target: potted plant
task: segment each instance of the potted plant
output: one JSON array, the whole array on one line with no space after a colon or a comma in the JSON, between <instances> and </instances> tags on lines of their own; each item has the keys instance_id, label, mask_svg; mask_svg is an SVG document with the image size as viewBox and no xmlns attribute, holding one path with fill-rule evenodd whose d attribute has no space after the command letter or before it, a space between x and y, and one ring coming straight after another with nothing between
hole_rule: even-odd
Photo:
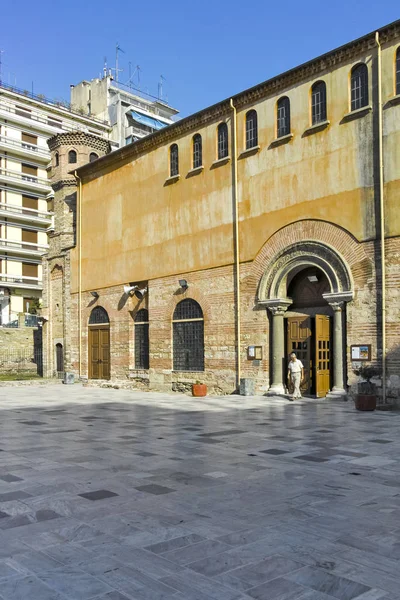
<instances>
[{"instance_id":1,"label":"potted plant","mask_svg":"<svg viewBox=\"0 0 400 600\"><path fill-rule=\"evenodd\" d=\"M372 411L376 409L376 402L377 396L375 384L371 382L371 379L380 375L379 369L373 366L362 366L353 372L362 379L357 384L357 392L354 398L355 406L357 410L368 411Z\"/></svg>"},{"instance_id":2,"label":"potted plant","mask_svg":"<svg viewBox=\"0 0 400 600\"><path fill-rule=\"evenodd\" d=\"M206 384L202 384L200 381L196 381L196 383L192 385L192 395L195 397L203 397L207 395L207 388Z\"/></svg>"}]
</instances>

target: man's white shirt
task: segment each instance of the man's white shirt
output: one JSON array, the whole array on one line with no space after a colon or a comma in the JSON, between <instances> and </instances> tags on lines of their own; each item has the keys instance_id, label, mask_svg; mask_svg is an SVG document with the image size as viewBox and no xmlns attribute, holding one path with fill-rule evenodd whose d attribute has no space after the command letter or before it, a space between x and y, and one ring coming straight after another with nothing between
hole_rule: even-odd
<instances>
[{"instance_id":1,"label":"man's white shirt","mask_svg":"<svg viewBox=\"0 0 400 600\"><path fill-rule=\"evenodd\" d=\"M288 368L290 370L291 374L296 373L300 373L303 368L304 368L302 363L300 360L296 359L295 361L289 361Z\"/></svg>"}]
</instances>

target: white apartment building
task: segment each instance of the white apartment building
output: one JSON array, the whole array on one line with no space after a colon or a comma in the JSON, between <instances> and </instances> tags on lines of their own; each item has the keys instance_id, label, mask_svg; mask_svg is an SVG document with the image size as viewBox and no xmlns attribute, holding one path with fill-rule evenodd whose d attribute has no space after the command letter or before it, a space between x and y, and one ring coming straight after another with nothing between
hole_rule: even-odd
<instances>
[{"instance_id":1,"label":"white apartment building","mask_svg":"<svg viewBox=\"0 0 400 600\"><path fill-rule=\"evenodd\" d=\"M58 103L0 82L0 326L16 324L23 314L31 311L41 298L42 288L42 256L48 247L46 234L52 226L53 216L52 210L53 194L47 178L47 169L50 159L47 139L58 133L80 130L109 139L111 130L108 122L73 110L64 103Z\"/></svg>"},{"instance_id":2,"label":"white apartment building","mask_svg":"<svg viewBox=\"0 0 400 600\"><path fill-rule=\"evenodd\" d=\"M109 122L111 129L110 141L114 141L121 147L167 126L173 123L173 117L178 114L178 110L170 106L164 100L155 98L150 95L115 81L112 75L104 73L104 77L81 82L75 86L71 85L71 104L76 110L80 110L83 114L95 116Z\"/></svg>"}]
</instances>

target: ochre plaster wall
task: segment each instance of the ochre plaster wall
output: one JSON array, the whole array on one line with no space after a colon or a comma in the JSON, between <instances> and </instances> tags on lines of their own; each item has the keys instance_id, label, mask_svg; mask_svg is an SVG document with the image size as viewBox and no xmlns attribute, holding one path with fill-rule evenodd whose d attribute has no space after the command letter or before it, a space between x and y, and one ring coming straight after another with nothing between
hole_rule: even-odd
<instances>
[{"instance_id":1,"label":"ochre plaster wall","mask_svg":"<svg viewBox=\"0 0 400 600\"><path fill-rule=\"evenodd\" d=\"M377 163L376 108L376 48L372 47L366 54L336 63L337 67L279 91L277 95L264 98L238 111L238 186L240 233L240 258L242 262L252 261L271 235L289 223L307 219L317 219L333 223L346 230L359 242L373 240L376 235L375 217L377 208L374 184ZM223 120L227 120L231 144L232 136L232 111L227 111L225 116L210 122L148 152L136 159L107 169L83 184L82 219L82 290L89 290L229 265L233 262L233 226L232 161L216 166L216 126ZM400 106L389 103L394 94L393 64L396 44L389 43L382 53L383 79L385 183L388 236L400 235L400 218L398 213L400 142ZM369 97L373 110L358 118L349 120L344 117L350 112L349 89L351 68L359 62L365 62L369 69ZM312 83L321 79L326 82L329 127L308 135L304 132L310 127L310 91ZM276 100L283 95L290 97L292 140L283 145L270 146L276 137ZM260 151L243 157L245 113L251 108L257 109ZM204 171L191 177L192 137L197 132L202 134ZM169 147L175 141L179 147L179 181L169 184ZM73 252L73 291L77 290L77 251Z\"/></svg>"}]
</instances>

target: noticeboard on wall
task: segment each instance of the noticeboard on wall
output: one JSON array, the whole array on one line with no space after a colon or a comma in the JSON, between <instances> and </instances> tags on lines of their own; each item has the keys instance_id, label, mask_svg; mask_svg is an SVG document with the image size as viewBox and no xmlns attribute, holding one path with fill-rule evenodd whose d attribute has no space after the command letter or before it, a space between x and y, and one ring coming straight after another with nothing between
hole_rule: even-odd
<instances>
[{"instance_id":1,"label":"noticeboard on wall","mask_svg":"<svg viewBox=\"0 0 400 600\"><path fill-rule=\"evenodd\" d=\"M351 360L354 361L370 361L371 359L371 345L367 344L362 344L360 345L352 345L351 348Z\"/></svg>"},{"instance_id":2,"label":"noticeboard on wall","mask_svg":"<svg viewBox=\"0 0 400 600\"><path fill-rule=\"evenodd\" d=\"M247 356L248 360L255 360L259 361L262 360L262 346L248 346L247 351Z\"/></svg>"}]
</instances>

